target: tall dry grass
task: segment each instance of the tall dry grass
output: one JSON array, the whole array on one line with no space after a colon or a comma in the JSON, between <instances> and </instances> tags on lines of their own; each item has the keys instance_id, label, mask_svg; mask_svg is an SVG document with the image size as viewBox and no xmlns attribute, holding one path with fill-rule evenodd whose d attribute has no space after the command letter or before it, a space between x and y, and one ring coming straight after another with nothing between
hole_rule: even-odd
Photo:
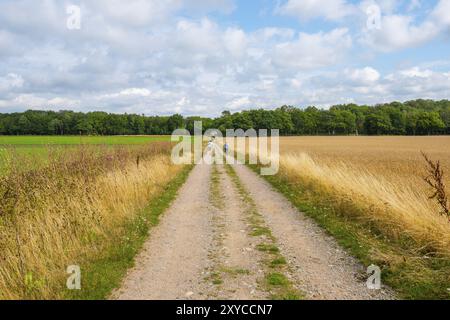
<instances>
[{"instance_id":1,"label":"tall dry grass","mask_svg":"<svg viewBox=\"0 0 450 320\"><path fill-rule=\"evenodd\" d=\"M62 298L66 280L66 268L70 265L81 265L90 259L101 254L108 246L111 238L122 236L122 226L148 204L149 200L158 195L164 187L181 169L170 162L170 144L155 143L148 146L128 148L116 148L82 147L78 150L50 159L46 167L35 170L24 171L20 164L9 169L8 173L0 177L0 299L47 299Z\"/></svg>"},{"instance_id":2,"label":"tall dry grass","mask_svg":"<svg viewBox=\"0 0 450 320\"><path fill-rule=\"evenodd\" d=\"M381 138L300 138L287 138L282 140L281 172L288 180L310 182L321 187L322 191L344 202L351 203L359 207L358 216L372 223L390 239L409 239L419 255L427 255L450 257L450 224L447 218L439 214L441 209L436 201L429 199L430 190L423 180L423 176L426 172L426 164L421 157L420 150L425 150L443 161L444 165L448 163L450 154L449 145L442 142L450 143L450 138L440 137L435 140L423 138L397 138L393 137ZM450 165L447 170L447 180L450 173ZM352 210L347 214L356 214Z\"/></svg>"}]
</instances>

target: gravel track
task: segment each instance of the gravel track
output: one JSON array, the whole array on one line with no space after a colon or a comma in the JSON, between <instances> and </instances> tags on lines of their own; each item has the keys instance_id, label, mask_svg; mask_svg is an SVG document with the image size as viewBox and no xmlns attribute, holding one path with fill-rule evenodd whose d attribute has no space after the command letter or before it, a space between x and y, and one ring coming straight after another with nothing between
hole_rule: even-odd
<instances>
[{"instance_id":1,"label":"gravel track","mask_svg":"<svg viewBox=\"0 0 450 320\"><path fill-rule=\"evenodd\" d=\"M203 280L205 270L209 268L208 253L211 249L212 237L212 210L209 204L209 182L211 167L207 165L197 165L191 173L186 183L180 190L177 198L166 213L162 216L160 224L151 231L150 237L135 262L136 267L129 271L120 290L112 296L120 300L146 300L205 299L204 295L208 289Z\"/></svg>"}]
</instances>

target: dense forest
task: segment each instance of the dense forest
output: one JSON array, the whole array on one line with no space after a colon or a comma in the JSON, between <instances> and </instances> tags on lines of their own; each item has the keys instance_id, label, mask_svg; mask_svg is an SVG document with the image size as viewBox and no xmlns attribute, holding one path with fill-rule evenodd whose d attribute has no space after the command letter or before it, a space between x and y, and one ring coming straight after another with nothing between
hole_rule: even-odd
<instances>
[{"instance_id":1,"label":"dense forest","mask_svg":"<svg viewBox=\"0 0 450 320\"><path fill-rule=\"evenodd\" d=\"M252 110L233 113L226 111L219 117L214 119L197 117L185 117L178 115L164 117L129 114L118 115L101 112L82 113L70 111L36 111L30 110L22 113L0 114L0 135L160 135L168 135L178 128L186 128L192 132L194 121L203 120L203 129L216 128L224 131L228 129L280 129L281 135L429 135L450 134L450 101L415 100L402 103L395 102L373 106L350 104L333 106L328 110L324 110L314 107L309 107L302 109L290 106L284 106L274 110Z\"/></svg>"}]
</instances>

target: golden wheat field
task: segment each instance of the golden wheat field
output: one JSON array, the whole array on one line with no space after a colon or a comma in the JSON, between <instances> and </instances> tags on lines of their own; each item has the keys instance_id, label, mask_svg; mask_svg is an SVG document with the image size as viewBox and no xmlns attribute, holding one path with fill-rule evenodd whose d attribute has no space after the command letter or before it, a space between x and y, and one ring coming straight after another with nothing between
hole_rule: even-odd
<instances>
[{"instance_id":1,"label":"golden wheat field","mask_svg":"<svg viewBox=\"0 0 450 320\"><path fill-rule=\"evenodd\" d=\"M447 195L449 191L450 179L450 137L286 137L281 139L280 147L281 157L281 172L290 180L305 179L320 184L328 193L346 198L363 208L367 219L383 226L384 232L393 237L406 234L424 248L439 255L450 256L450 224L447 218L439 214L441 210L436 201L428 198L432 192L424 180L427 167L421 152L425 152L431 159L440 161L443 166Z\"/></svg>"}]
</instances>

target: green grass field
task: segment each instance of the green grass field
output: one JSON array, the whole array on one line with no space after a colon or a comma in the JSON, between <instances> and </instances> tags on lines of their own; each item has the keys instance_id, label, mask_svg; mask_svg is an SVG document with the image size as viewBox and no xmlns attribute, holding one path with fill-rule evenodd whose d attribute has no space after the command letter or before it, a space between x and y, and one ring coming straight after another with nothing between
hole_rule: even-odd
<instances>
[{"instance_id":1,"label":"green grass field","mask_svg":"<svg viewBox=\"0 0 450 320\"><path fill-rule=\"evenodd\" d=\"M153 142L170 141L170 136L0 136L0 173L4 173L12 164L18 167L23 167L24 170L35 168L45 165L50 155L56 155L74 150L83 145L92 146L106 146L110 147L119 146L135 146Z\"/></svg>"},{"instance_id":2,"label":"green grass field","mask_svg":"<svg viewBox=\"0 0 450 320\"><path fill-rule=\"evenodd\" d=\"M97 145L119 145L142 144L157 141L170 141L170 136L0 136L0 145L7 146L34 146L57 145L78 145L82 144Z\"/></svg>"}]
</instances>

